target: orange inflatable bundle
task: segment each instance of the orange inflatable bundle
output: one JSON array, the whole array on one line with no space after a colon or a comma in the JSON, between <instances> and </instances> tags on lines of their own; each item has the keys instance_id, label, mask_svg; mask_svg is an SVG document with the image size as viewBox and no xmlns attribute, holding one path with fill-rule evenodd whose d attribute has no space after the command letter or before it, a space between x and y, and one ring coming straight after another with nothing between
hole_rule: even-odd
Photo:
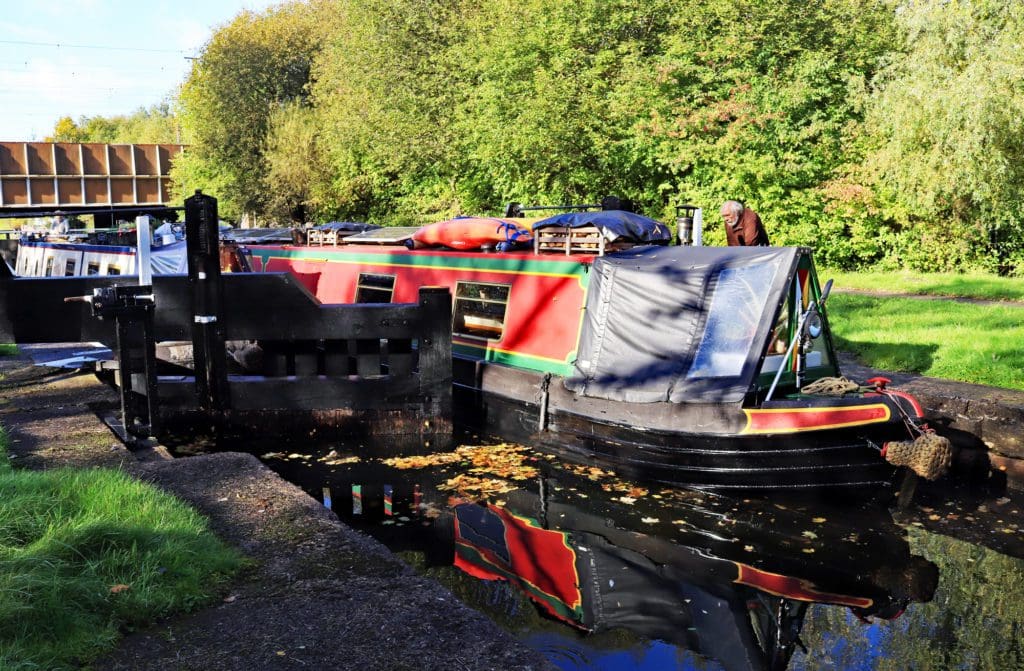
<instances>
[{"instance_id":1,"label":"orange inflatable bundle","mask_svg":"<svg viewBox=\"0 0 1024 671\"><path fill-rule=\"evenodd\" d=\"M440 245L458 250L475 250L484 247L492 247L500 251L507 251L517 246L524 245L532 241L532 234L528 227L530 220L507 218L476 217L461 217L453 219L422 226L412 237L415 247Z\"/></svg>"}]
</instances>

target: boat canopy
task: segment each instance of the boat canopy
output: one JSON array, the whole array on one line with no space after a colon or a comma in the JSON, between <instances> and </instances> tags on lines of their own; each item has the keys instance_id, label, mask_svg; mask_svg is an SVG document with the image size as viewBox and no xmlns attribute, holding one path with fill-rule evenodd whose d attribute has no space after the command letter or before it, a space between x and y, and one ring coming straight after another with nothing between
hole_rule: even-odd
<instances>
[{"instance_id":1,"label":"boat canopy","mask_svg":"<svg viewBox=\"0 0 1024 671\"><path fill-rule=\"evenodd\" d=\"M672 238L670 228L662 223L642 215L622 210L603 210L565 213L543 219L532 225L534 231L549 227L579 228L589 226L596 227L610 241L621 239L650 243L668 243Z\"/></svg>"},{"instance_id":2,"label":"boat canopy","mask_svg":"<svg viewBox=\"0 0 1024 671\"><path fill-rule=\"evenodd\" d=\"M811 253L805 248L769 247L727 247L645 246L599 258L593 263L574 372L564 381L567 389L585 396L631 402L721 403L741 401L752 385L778 313L800 258Z\"/></svg>"}]
</instances>

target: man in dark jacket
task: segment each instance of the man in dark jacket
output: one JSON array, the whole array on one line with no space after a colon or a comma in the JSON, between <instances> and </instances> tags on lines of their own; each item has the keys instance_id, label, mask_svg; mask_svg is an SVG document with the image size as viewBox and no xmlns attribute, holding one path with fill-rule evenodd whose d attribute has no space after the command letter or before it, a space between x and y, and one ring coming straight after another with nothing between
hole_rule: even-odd
<instances>
[{"instance_id":1,"label":"man in dark jacket","mask_svg":"<svg viewBox=\"0 0 1024 671\"><path fill-rule=\"evenodd\" d=\"M766 231L757 213L735 200L725 201L722 206L720 212L724 222L728 245L733 246L766 246L770 244Z\"/></svg>"}]
</instances>

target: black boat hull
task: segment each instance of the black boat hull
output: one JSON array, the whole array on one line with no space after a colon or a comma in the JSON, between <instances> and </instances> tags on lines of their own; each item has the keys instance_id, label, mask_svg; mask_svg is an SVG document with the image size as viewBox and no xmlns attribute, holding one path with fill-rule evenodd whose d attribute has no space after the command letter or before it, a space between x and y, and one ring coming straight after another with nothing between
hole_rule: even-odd
<instances>
[{"instance_id":1,"label":"black boat hull","mask_svg":"<svg viewBox=\"0 0 1024 671\"><path fill-rule=\"evenodd\" d=\"M740 434L724 435L655 429L630 423L612 415L603 420L570 411L545 399L542 376L535 376L535 385L523 386L522 371L488 371L488 385L481 385L457 375L454 393L457 425L552 450L585 464L597 461L623 475L689 487L720 490L803 490L841 488L859 492L890 490L898 471L879 454L882 443L893 438L896 421L792 434Z\"/></svg>"}]
</instances>

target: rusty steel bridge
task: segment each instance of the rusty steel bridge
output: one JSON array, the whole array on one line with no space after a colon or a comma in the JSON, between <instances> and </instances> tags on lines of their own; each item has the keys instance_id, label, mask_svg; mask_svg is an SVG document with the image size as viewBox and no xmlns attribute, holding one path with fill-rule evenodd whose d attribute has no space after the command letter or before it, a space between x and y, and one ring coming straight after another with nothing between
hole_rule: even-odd
<instances>
[{"instance_id":1,"label":"rusty steel bridge","mask_svg":"<svg viewBox=\"0 0 1024 671\"><path fill-rule=\"evenodd\" d=\"M129 219L143 213L158 215L173 210L170 199L170 169L173 159L186 149L182 144L119 144L0 141L0 218L54 215L93 215L98 227L111 225L115 218Z\"/></svg>"}]
</instances>

